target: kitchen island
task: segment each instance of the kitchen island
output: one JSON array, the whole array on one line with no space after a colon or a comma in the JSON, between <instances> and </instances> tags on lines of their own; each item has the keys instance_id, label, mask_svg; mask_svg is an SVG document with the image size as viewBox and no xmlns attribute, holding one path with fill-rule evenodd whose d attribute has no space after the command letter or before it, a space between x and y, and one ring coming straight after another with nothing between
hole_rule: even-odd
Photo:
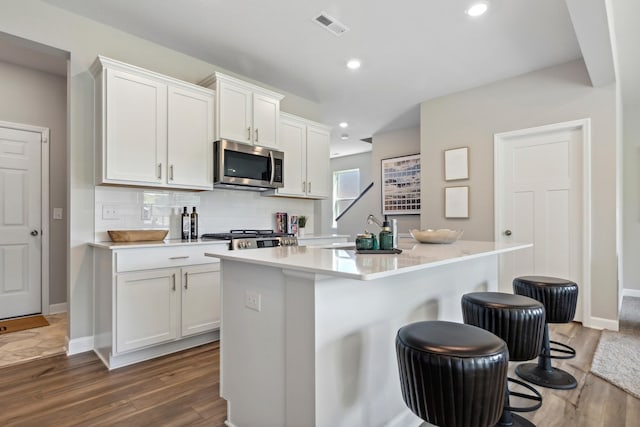
<instances>
[{"instance_id":1,"label":"kitchen island","mask_svg":"<svg viewBox=\"0 0 640 427\"><path fill-rule=\"evenodd\" d=\"M232 427L261 426L418 426L422 422L406 408L401 395L394 343L397 330L407 323L422 320L439 320L461 321L460 297L467 292L498 289L498 254L525 248L531 245L487 242L461 241L448 245L431 245L405 241L400 244L403 252L397 255L362 255L349 248L312 246L284 247L238 251L216 251L205 254L221 259L222 287L221 360L221 394L228 402L227 424Z\"/></svg>"}]
</instances>

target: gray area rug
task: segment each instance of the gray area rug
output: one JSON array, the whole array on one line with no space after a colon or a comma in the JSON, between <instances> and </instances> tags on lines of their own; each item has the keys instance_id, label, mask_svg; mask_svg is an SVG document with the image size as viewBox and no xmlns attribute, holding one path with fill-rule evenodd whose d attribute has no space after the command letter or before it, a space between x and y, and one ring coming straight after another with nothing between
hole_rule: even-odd
<instances>
[{"instance_id":1,"label":"gray area rug","mask_svg":"<svg viewBox=\"0 0 640 427\"><path fill-rule=\"evenodd\" d=\"M598 376L619 387L640 399L640 298L630 297L624 297L619 322L620 332L603 331L593 358L591 372Z\"/></svg>"}]
</instances>

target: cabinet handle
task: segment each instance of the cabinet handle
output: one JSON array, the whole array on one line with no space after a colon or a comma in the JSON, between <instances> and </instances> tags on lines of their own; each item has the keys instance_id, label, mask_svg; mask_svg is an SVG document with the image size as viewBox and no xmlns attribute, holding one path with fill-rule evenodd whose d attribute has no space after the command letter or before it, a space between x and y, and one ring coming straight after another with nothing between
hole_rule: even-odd
<instances>
[{"instance_id":1,"label":"cabinet handle","mask_svg":"<svg viewBox=\"0 0 640 427\"><path fill-rule=\"evenodd\" d=\"M172 274L172 283L173 281L172 287L172 291L175 291L176 289L176 276L175 274L176 273Z\"/></svg>"},{"instance_id":2,"label":"cabinet handle","mask_svg":"<svg viewBox=\"0 0 640 427\"><path fill-rule=\"evenodd\" d=\"M251 140L251 127L248 127L247 129L248 133L248 138L246 139Z\"/></svg>"},{"instance_id":3,"label":"cabinet handle","mask_svg":"<svg viewBox=\"0 0 640 427\"><path fill-rule=\"evenodd\" d=\"M303 181L302 184L302 192L305 192L306 190L306 181Z\"/></svg>"},{"instance_id":4,"label":"cabinet handle","mask_svg":"<svg viewBox=\"0 0 640 427\"><path fill-rule=\"evenodd\" d=\"M255 132L255 142L258 142L259 140L259 131L256 127Z\"/></svg>"},{"instance_id":5,"label":"cabinet handle","mask_svg":"<svg viewBox=\"0 0 640 427\"><path fill-rule=\"evenodd\" d=\"M310 193L311 191L311 183L309 180L308 184L308 188L307 192Z\"/></svg>"},{"instance_id":6,"label":"cabinet handle","mask_svg":"<svg viewBox=\"0 0 640 427\"><path fill-rule=\"evenodd\" d=\"M189 258L189 256L187 255L185 256L177 256L169 257L170 260L185 259Z\"/></svg>"},{"instance_id":7,"label":"cabinet handle","mask_svg":"<svg viewBox=\"0 0 640 427\"><path fill-rule=\"evenodd\" d=\"M172 180L174 179L174 166L172 165L170 165L169 170L169 179Z\"/></svg>"},{"instance_id":8,"label":"cabinet handle","mask_svg":"<svg viewBox=\"0 0 640 427\"><path fill-rule=\"evenodd\" d=\"M185 280L184 289L187 290L188 288L188 272L185 272Z\"/></svg>"},{"instance_id":9,"label":"cabinet handle","mask_svg":"<svg viewBox=\"0 0 640 427\"><path fill-rule=\"evenodd\" d=\"M161 179L162 177L162 163L159 163L158 166L158 179Z\"/></svg>"}]
</instances>

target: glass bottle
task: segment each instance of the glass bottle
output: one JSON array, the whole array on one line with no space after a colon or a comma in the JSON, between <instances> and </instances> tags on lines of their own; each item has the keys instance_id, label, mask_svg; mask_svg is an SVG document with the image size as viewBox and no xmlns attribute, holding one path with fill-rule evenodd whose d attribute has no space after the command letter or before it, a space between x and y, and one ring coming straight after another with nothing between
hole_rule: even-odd
<instances>
[{"instance_id":1,"label":"glass bottle","mask_svg":"<svg viewBox=\"0 0 640 427\"><path fill-rule=\"evenodd\" d=\"M197 240L198 238L198 215L196 211L196 207L193 207L193 209L190 218L190 234L191 240Z\"/></svg>"},{"instance_id":2,"label":"glass bottle","mask_svg":"<svg viewBox=\"0 0 640 427\"><path fill-rule=\"evenodd\" d=\"M381 250L389 250L393 249L393 233L391 230L390 223L386 219L383 223L382 229L379 234L379 245Z\"/></svg>"},{"instance_id":3,"label":"glass bottle","mask_svg":"<svg viewBox=\"0 0 640 427\"><path fill-rule=\"evenodd\" d=\"M190 232L191 226L190 221L190 216L188 212L187 213L187 208L186 205L183 209L183 212L181 216L181 236L182 240L189 240L190 236Z\"/></svg>"}]
</instances>

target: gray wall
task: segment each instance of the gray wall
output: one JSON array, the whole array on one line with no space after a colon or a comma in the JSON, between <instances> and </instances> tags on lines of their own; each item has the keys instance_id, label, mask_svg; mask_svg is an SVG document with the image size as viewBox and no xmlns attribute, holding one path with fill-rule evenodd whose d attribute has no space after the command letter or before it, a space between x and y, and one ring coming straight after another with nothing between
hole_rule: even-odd
<instances>
[{"instance_id":1,"label":"gray wall","mask_svg":"<svg viewBox=\"0 0 640 427\"><path fill-rule=\"evenodd\" d=\"M66 217L66 173L67 169L66 158L67 135L66 126L66 107L67 87L66 78L51 74L0 61L0 100L0 120L50 128L49 152L50 160L49 193L50 213L55 206L63 208ZM49 291L49 304L57 304L66 302L66 251L60 249L66 247L67 226L65 220L53 220L51 214L42 221L49 221L50 244Z\"/></svg>"},{"instance_id":2,"label":"gray wall","mask_svg":"<svg viewBox=\"0 0 640 427\"><path fill-rule=\"evenodd\" d=\"M378 217L382 217L381 190L381 160L401 156L423 153L421 160L421 168L424 170L426 160L424 154L421 150L420 135L420 127L402 129L373 135L373 141L372 162L374 187L371 191L373 194L372 206L370 208L372 213ZM424 183L421 188L421 197L422 215L401 215L389 216L390 220L394 218L398 220L398 234L407 234L410 229L420 228L421 217L424 213L425 205L431 204L429 198L423 193ZM420 178L423 179L424 175Z\"/></svg>"},{"instance_id":3,"label":"gray wall","mask_svg":"<svg viewBox=\"0 0 640 427\"><path fill-rule=\"evenodd\" d=\"M354 241L355 235L362 231L366 223L369 207L365 200L361 199L342 217L338 223L337 229L332 229L332 200L328 199L321 203L323 210L323 218L327 218L323 223L325 233L349 234ZM342 170L355 169L359 169L360 173L360 191L364 190L373 180L372 173L372 157L371 152L364 153L331 159L330 165L331 173ZM372 188L369 193L375 192L375 188Z\"/></svg>"},{"instance_id":4,"label":"gray wall","mask_svg":"<svg viewBox=\"0 0 640 427\"><path fill-rule=\"evenodd\" d=\"M425 102L421 109L422 195L430 203L423 203L422 227L434 225L465 228L465 239L494 240L493 134L497 133L578 119L591 118L592 151L591 155L592 181L591 211L592 215L591 280L591 317L617 321L616 205L616 86L612 85L600 88L592 88L584 63L579 60ZM461 221L444 220L443 212L443 150L462 146L470 146L470 219Z\"/></svg>"},{"instance_id":5,"label":"gray wall","mask_svg":"<svg viewBox=\"0 0 640 427\"><path fill-rule=\"evenodd\" d=\"M639 260L640 248L640 119L640 105L626 105L624 109L623 138L623 257L623 285L625 289L633 291L633 296L640 296L640 264Z\"/></svg>"}]
</instances>

